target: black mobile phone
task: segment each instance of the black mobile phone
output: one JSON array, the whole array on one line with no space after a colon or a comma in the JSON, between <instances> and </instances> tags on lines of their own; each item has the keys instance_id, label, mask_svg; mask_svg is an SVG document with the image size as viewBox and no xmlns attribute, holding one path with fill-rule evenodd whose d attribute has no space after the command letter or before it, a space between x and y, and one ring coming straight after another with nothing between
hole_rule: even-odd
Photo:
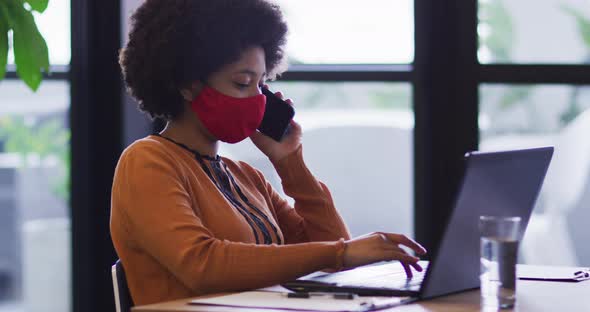
<instances>
[{"instance_id":1,"label":"black mobile phone","mask_svg":"<svg viewBox=\"0 0 590 312\"><path fill-rule=\"evenodd\" d=\"M295 115L295 111L291 105L278 97L271 91L261 86L262 93L266 96L266 106L262 121L258 129L262 133L279 142L288 130L291 121Z\"/></svg>"}]
</instances>

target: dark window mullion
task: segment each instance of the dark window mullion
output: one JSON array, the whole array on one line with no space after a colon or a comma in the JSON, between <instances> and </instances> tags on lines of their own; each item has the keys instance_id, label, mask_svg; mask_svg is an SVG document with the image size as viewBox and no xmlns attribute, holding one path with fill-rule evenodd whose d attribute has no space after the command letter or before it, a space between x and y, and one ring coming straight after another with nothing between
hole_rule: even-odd
<instances>
[{"instance_id":1,"label":"dark window mullion","mask_svg":"<svg viewBox=\"0 0 590 312\"><path fill-rule=\"evenodd\" d=\"M555 84L590 84L590 65L556 64L489 64L489 65L479 65L479 74L480 82L489 83L504 83L527 84L536 84L540 83Z\"/></svg>"},{"instance_id":2,"label":"dark window mullion","mask_svg":"<svg viewBox=\"0 0 590 312\"><path fill-rule=\"evenodd\" d=\"M43 73L43 80L68 80L69 76L70 66L66 65L51 65L51 74ZM17 74L15 65L12 64L7 66L6 74L5 79L20 79Z\"/></svg>"},{"instance_id":3,"label":"dark window mullion","mask_svg":"<svg viewBox=\"0 0 590 312\"><path fill-rule=\"evenodd\" d=\"M294 64L289 66L289 71L305 71L309 72L320 71L353 72L408 72L412 70L412 64Z\"/></svg>"},{"instance_id":4,"label":"dark window mullion","mask_svg":"<svg viewBox=\"0 0 590 312\"><path fill-rule=\"evenodd\" d=\"M72 54L70 82L71 101L70 112L71 138L71 207L72 229L72 288L73 294L72 311L98 312L115 310L110 269L117 257L110 236L109 227L110 209L110 195L115 167L123 146L124 133L123 129L122 90L120 71L117 55L121 45L121 0L105 1L77 0L71 2L71 36Z\"/></svg>"},{"instance_id":5,"label":"dark window mullion","mask_svg":"<svg viewBox=\"0 0 590 312\"><path fill-rule=\"evenodd\" d=\"M328 82L332 81L337 82L374 81L389 81L409 82L413 80L412 69L412 65L292 65L289 70L282 75L280 80L285 81L319 81Z\"/></svg>"},{"instance_id":6,"label":"dark window mullion","mask_svg":"<svg viewBox=\"0 0 590 312\"><path fill-rule=\"evenodd\" d=\"M443 234L448 217L451 213L464 168L463 156L465 152L477 149L478 139L478 119L477 0L454 0L444 1L414 0L415 18L415 66L413 95L415 115L414 145L415 193L415 238L429 250L429 256L436 254L440 238Z\"/></svg>"}]
</instances>

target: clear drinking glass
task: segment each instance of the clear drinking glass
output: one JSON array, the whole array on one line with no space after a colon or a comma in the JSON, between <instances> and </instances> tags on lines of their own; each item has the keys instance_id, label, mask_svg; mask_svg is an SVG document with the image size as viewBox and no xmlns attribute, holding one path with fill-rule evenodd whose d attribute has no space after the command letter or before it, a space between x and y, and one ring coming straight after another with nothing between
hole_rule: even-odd
<instances>
[{"instance_id":1,"label":"clear drinking glass","mask_svg":"<svg viewBox=\"0 0 590 312\"><path fill-rule=\"evenodd\" d=\"M480 264L480 273L482 304L487 307L509 308L514 306L516 299L516 267L519 242L518 237L521 218L516 217L481 216L479 221L480 233Z\"/></svg>"}]
</instances>

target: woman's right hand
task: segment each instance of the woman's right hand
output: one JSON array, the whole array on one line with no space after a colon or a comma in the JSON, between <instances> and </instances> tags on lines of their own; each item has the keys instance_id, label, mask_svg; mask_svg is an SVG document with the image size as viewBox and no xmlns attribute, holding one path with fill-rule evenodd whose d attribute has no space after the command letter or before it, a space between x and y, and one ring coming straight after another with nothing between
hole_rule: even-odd
<instances>
[{"instance_id":1,"label":"woman's right hand","mask_svg":"<svg viewBox=\"0 0 590 312\"><path fill-rule=\"evenodd\" d=\"M345 250L343 256L343 263L344 269L349 269L381 261L399 260L404 268L408 277L412 277L411 266L421 273L422 267L418 264L419 258L411 255L401 248L400 245L406 246L420 255L426 254L426 250L418 243L404 235L389 233L377 232L358 237L345 242Z\"/></svg>"}]
</instances>

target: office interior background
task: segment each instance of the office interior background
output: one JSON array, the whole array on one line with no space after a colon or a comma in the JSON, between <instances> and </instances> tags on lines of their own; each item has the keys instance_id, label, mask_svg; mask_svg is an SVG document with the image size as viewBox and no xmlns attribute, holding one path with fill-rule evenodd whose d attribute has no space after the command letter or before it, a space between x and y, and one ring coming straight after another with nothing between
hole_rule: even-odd
<instances>
[{"instance_id":1,"label":"office interior background","mask_svg":"<svg viewBox=\"0 0 590 312\"><path fill-rule=\"evenodd\" d=\"M291 68L270 88L282 91L296 102L296 119L304 126L304 158L313 172L331 188L335 202L354 235L380 230L404 233L423 243L430 250L435 250L445 221L450 212L463 171L462 155L471 149L492 150L554 145L556 152L521 247L520 263L590 266L589 228L585 224L590 218L590 56L590 4L584 0L453 0L449 1L399 0L338 1L334 0L279 0L290 27L288 51ZM7 76L0 84L0 311L114 311L109 270L116 257L108 233L110 189L114 167L122 149L158 127L138 112L132 99L125 93L117 63L117 53L126 38L128 16L142 1L50 0L47 11L34 17L49 47L52 74L46 76L37 92L31 92L17 76L10 56ZM269 162L248 142L223 146L220 154L249 162L263 171L278 191L281 183Z\"/></svg>"}]
</instances>

